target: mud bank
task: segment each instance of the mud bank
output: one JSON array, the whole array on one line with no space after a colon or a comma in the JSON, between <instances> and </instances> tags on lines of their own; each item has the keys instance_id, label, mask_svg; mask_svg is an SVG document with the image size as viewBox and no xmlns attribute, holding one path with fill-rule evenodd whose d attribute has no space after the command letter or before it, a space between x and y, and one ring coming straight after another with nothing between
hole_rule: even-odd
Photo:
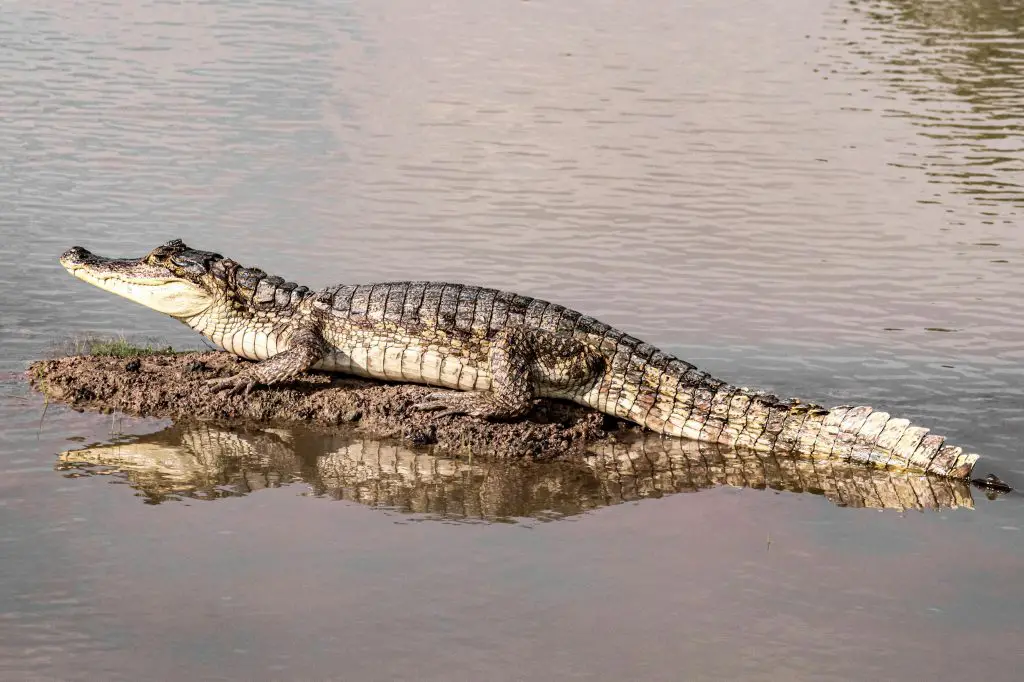
<instances>
[{"instance_id":1,"label":"mud bank","mask_svg":"<svg viewBox=\"0 0 1024 682\"><path fill-rule=\"evenodd\" d=\"M441 416L412 407L435 389L407 384L392 384L320 373L306 373L293 383L277 387L257 387L246 397L214 392L206 383L211 378L233 375L247 363L225 352L195 352L169 355L154 355L130 359L102 356L74 356L37 361L29 369L30 383L51 401L69 404L73 409L106 412L118 411L137 416L226 423L253 422L264 424L300 423L331 427L347 423L377 437L398 438L416 445L436 445L451 453L478 452L510 458L549 458L582 452L587 443L607 439L610 431L629 433L639 429L581 407L550 401L540 401L524 419L513 422L487 422L462 416Z\"/></svg>"}]
</instances>

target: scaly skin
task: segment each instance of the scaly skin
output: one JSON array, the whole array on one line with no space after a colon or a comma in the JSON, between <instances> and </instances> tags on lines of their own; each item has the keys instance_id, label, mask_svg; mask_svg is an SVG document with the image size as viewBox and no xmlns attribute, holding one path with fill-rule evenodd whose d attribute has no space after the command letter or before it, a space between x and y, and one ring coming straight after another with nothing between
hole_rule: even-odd
<instances>
[{"instance_id":1,"label":"scaly skin","mask_svg":"<svg viewBox=\"0 0 1024 682\"><path fill-rule=\"evenodd\" d=\"M138 260L107 260L76 246L61 257L62 264L76 277L175 317L228 351L257 362L233 377L213 380L214 389L248 393L255 386L287 382L310 368L389 380L427 384L462 391L435 393L419 407L485 418L513 418L526 412L535 398L565 398L667 435L748 448L755 451L830 456L886 467L917 470L966 479L978 455L967 455L926 430L865 406L827 409L732 386L609 325L556 304L503 291L443 282L402 282L337 286L315 292L209 252L194 250L175 239Z\"/></svg>"}]
</instances>

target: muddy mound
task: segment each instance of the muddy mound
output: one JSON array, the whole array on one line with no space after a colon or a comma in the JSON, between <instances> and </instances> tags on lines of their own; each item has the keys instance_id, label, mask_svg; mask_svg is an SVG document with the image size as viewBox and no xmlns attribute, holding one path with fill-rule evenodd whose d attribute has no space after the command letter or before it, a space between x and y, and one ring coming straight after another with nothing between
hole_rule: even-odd
<instances>
[{"instance_id":1,"label":"muddy mound","mask_svg":"<svg viewBox=\"0 0 1024 682\"><path fill-rule=\"evenodd\" d=\"M485 452L511 458L548 458L582 451L587 442L608 438L608 431L635 431L633 427L579 406L551 401L539 401L525 418L514 422L489 422L461 416L441 416L412 408L435 388L403 384L392 384L324 373L304 373L296 381L280 386L255 388L247 397L215 392L205 383L212 378L235 375L247 362L225 352L193 352L176 354L158 354L134 358L83 355L36 361L29 369L31 385L52 401L66 403L75 409L108 412L117 411L136 416L168 418L180 421L287 423L300 422L325 426L353 423L361 430L379 437L402 439L418 445L436 445L452 453Z\"/></svg>"}]
</instances>

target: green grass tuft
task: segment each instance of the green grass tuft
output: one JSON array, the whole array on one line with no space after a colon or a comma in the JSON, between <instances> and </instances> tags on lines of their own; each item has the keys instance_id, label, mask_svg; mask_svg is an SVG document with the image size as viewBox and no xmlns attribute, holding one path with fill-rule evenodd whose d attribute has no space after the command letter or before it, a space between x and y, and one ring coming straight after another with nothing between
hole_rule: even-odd
<instances>
[{"instance_id":1,"label":"green grass tuft","mask_svg":"<svg viewBox=\"0 0 1024 682\"><path fill-rule=\"evenodd\" d=\"M156 355L171 355L173 351L170 346L156 346L148 343L141 345L134 344L124 339L113 339L109 340L93 340L88 346L88 354L96 356L105 356L127 358Z\"/></svg>"},{"instance_id":2,"label":"green grass tuft","mask_svg":"<svg viewBox=\"0 0 1024 682\"><path fill-rule=\"evenodd\" d=\"M172 355L176 352L168 345L157 340L150 339L130 340L123 336L109 336L87 335L68 340L56 349L56 355L81 355L126 358L131 358L158 355Z\"/></svg>"}]
</instances>

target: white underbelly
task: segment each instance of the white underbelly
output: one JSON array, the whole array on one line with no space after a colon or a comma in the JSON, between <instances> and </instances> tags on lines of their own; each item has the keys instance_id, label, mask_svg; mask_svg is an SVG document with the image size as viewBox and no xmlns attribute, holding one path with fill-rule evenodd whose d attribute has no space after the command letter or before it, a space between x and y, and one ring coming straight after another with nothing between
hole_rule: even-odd
<instances>
[{"instance_id":1,"label":"white underbelly","mask_svg":"<svg viewBox=\"0 0 1024 682\"><path fill-rule=\"evenodd\" d=\"M264 360L278 353L283 348L279 348L275 335L271 335L264 331L250 329L230 334L216 334L208 336L216 345L225 350L244 358L251 360Z\"/></svg>"},{"instance_id":2,"label":"white underbelly","mask_svg":"<svg viewBox=\"0 0 1024 682\"><path fill-rule=\"evenodd\" d=\"M489 372L455 353L401 346L377 347L356 346L332 351L313 367L317 370L339 372L387 380L434 385L453 389L482 391L491 389L491 378Z\"/></svg>"}]
</instances>

